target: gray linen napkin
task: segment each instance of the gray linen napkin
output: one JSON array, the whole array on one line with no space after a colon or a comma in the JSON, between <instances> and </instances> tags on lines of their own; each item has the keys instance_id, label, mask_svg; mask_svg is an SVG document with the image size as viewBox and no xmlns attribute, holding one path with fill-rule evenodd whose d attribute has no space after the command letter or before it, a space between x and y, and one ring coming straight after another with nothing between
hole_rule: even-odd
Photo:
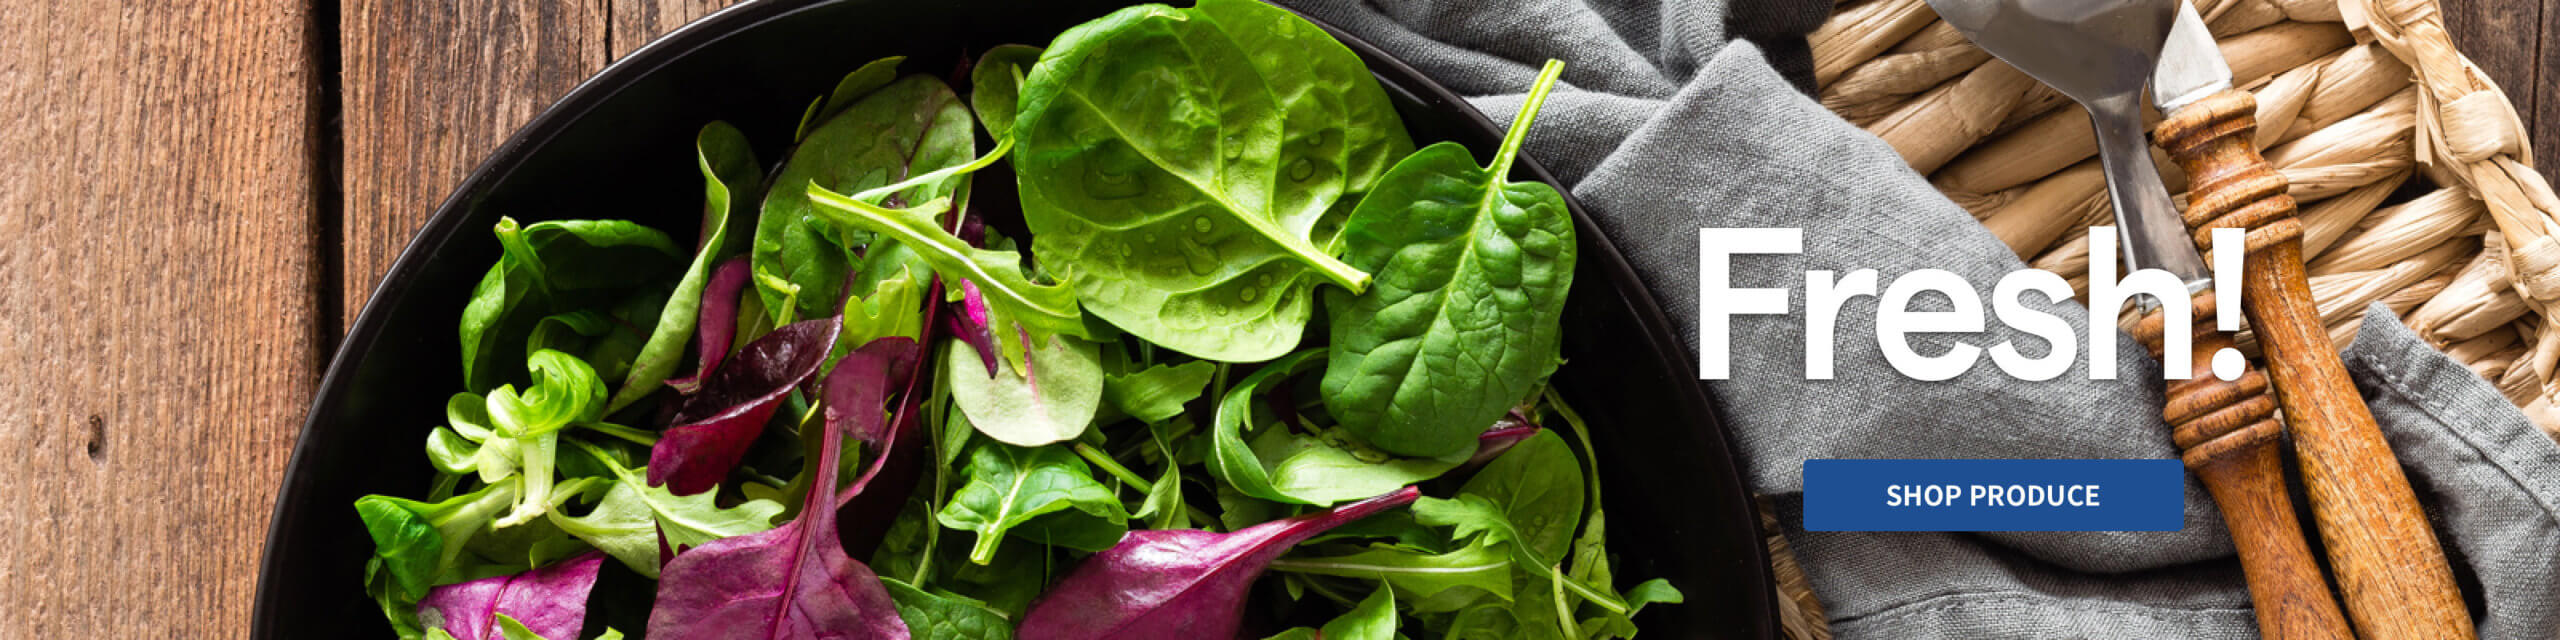
<instances>
[{"instance_id":1,"label":"gray linen napkin","mask_svg":"<svg viewBox=\"0 0 2560 640\"><path fill-rule=\"evenodd\" d=\"M1570 65L1528 139L1528 152L1561 177L1637 267L1696 348L1698 228L1797 227L1806 230L1804 254L1737 257L1733 286L1800 289L1805 271L1877 269L1885 280L1922 268L1949 269L1982 288L2024 265L1959 207L1940 196L1880 141L1831 115L1800 92L1810 69L1801 38L1830 9L1828 0L1491 0L1444 1L1281 0L1385 48L1458 92L1495 119L1510 118L1543 59L1558 57ZM2128 338L2118 338L2116 381L2090 381L2086 354L2054 381L2020 382L1985 364L1950 381L1914 382L1887 366L1874 340L1874 298L1853 301L1839 318L1835 380L1804 381L1802 296L1790 315L1734 317L1733 379L1706 384L1733 431L1754 490L1777 497L1783 526L1841 638L2253 638L2254 620L2226 532L2207 495L2189 481L2184 530L2167 533L1809 533L1801 530L1802 461L1809 458L2173 458L2162 423L2158 367ZM2560 578L2560 450L2486 384L2377 310L2345 357L2450 546L2487 638L2549 638L2560 625L2552 584ZM2046 342L1996 325L1984 336L1918 336L1914 349L1938 354L1959 339L1982 346L2013 339L2031 356ZM2086 335L2083 308L2068 301L2043 307Z\"/></svg>"}]
</instances>

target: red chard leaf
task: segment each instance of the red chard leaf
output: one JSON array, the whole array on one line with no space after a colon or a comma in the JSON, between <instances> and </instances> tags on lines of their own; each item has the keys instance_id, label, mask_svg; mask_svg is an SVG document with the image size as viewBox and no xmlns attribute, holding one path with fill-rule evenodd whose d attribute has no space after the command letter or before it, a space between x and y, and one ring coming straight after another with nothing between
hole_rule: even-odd
<instances>
[{"instance_id":1,"label":"red chard leaf","mask_svg":"<svg viewBox=\"0 0 2560 640\"><path fill-rule=\"evenodd\" d=\"M835 482L813 482L796 520L765 532L721 539L682 553L664 567L648 630L652 637L698 640L855 639L905 640L910 634L880 578L865 565L848 557L838 537ZM825 419L813 478L837 478L844 434L879 434L892 372L906 370L918 356L914 341L884 337L842 358L824 382Z\"/></svg>"},{"instance_id":2,"label":"red chard leaf","mask_svg":"<svg viewBox=\"0 0 2560 640\"><path fill-rule=\"evenodd\" d=\"M892 423L883 416L892 385L904 388L905 382L921 359L918 343L903 337L889 337L876 340L856 352L871 354L879 363L866 363L863 369L848 370L841 364L828 377L822 391L826 423L831 432L855 439L863 444L861 451L882 455L891 452L893 443ZM856 480L832 499L835 507L860 494L879 473L884 465L876 463L868 466ZM822 473L815 477L831 477Z\"/></svg>"},{"instance_id":3,"label":"red chard leaf","mask_svg":"<svg viewBox=\"0 0 2560 640\"><path fill-rule=\"evenodd\" d=\"M879 442L865 442L879 452L871 467L865 470L864 483L874 482L869 476L878 475L879 490L849 491L839 501L839 518L852 517L844 532L845 544L858 556L867 558L886 536L888 529L915 490L926 458L925 449L916 445L929 376L930 358L923 358L920 345L915 359L901 371L893 367L893 384L904 384L898 407L891 415L886 437ZM938 338L939 304L925 304L918 345L931 344ZM929 289L925 301L941 300L943 284L937 279Z\"/></svg>"},{"instance_id":4,"label":"red chard leaf","mask_svg":"<svg viewBox=\"0 0 2560 640\"><path fill-rule=\"evenodd\" d=\"M1019 629L1019 640L1080 640L1098 638L1125 640L1193 640L1237 637L1248 589L1273 561L1295 545L1335 527L1415 501L1420 493L1410 486L1388 494L1323 511L1277 520L1223 534L1197 530L1139 530L1129 532L1118 545L1086 559L1031 606Z\"/></svg>"},{"instance_id":5,"label":"red chard leaf","mask_svg":"<svg viewBox=\"0 0 2560 640\"><path fill-rule=\"evenodd\" d=\"M673 422L653 447L647 481L654 486L666 486L677 495L691 495L714 488L734 468L788 393L815 372L831 349L842 324L837 318L830 317L805 321L782 327L742 347L735 356L722 362L676 413Z\"/></svg>"},{"instance_id":6,"label":"red chard leaf","mask_svg":"<svg viewBox=\"0 0 2560 640\"><path fill-rule=\"evenodd\" d=\"M589 552L522 573L434 587L419 603L420 622L431 629L439 627L460 640L494 640L504 637L496 620L499 614L512 618L529 630L548 638L575 638L583 626L588 599L605 556L600 552Z\"/></svg>"},{"instance_id":7,"label":"red chard leaf","mask_svg":"<svg viewBox=\"0 0 2560 640\"><path fill-rule=\"evenodd\" d=\"M737 312L743 290L750 277L749 261L744 255L723 262L717 267L704 287L697 326L697 349L699 368L694 375L667 380L666 384L687 395L698 391L704 379L722 361L735 336Z\"/></svg>"}]
</instances>

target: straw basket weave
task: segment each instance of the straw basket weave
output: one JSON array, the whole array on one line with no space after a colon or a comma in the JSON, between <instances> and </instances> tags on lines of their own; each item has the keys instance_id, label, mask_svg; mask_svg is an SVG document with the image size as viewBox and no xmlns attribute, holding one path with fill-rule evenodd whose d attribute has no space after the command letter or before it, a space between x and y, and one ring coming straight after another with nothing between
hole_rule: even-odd
<instances>
[{"instance_id":1,"label":"straw basket weave","mask_svg":"<svg viewBox=\"0 0 2560 640\"><path fill-rule=\"evenodd\" d=\"M2237 85L2257 95L2258 148L2289 179L2300 208L2311 289L2334 340L2351 341L2366 305L2379 301L2401 315L2418 333L2493 383L2547 433L2560 435L2560 389L2552 385L2560 344L2560 199L2532 166L2526 130L2505 94L2451 45L2435 0L2192 0L2221 45ZM2077 105L1971 44L1933 14L1924 0L1846 0L1810 39L1820 99L1828 109L1879 136L2033 267L2061 273L2086 300L2087 228L2113 219L2086 115ZM1779 538L1772 537L1790 638L1828 638L1820 609ZM2172 192L2184 191L2184 174L2155 150L2155 159Z\"/></svg>"}]
</instances>

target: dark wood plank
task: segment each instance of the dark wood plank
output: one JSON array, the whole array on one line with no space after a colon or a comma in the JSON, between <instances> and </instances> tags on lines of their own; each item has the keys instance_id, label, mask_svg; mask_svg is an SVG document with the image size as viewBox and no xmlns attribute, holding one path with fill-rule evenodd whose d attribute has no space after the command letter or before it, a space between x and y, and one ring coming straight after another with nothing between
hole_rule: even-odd
<instances>
[{"instance_id":1,"label":"dark wood plank","mask_svg":"<svg viewBox=\"0 0 2560 640\"><path fill-rule=\"evenodd\" d=\"M607 14L602 3L552 0L473 0L420 2L412 0L350 0L343 6L341 44L344 96L344 212L342 273L344 317L352 319L392 261L457 182L500 141L607 62Z\"/></svg>"},{"instance_id":2,"label":"dark wood plank","mask_svg":"<svg viewBox=\"0 0 2560 640\"><path fill-rule=\"evenodd\" d=\"M2505 92L2525 124L2535 156L2535 165L2547 179L2560 184L2560 65L2560 28L2560 0L2439 0L2446 28L2456 46Z\"/></svg>"},{"instance_id":3,"label":"dark wood plank","mask_svg":"<svg viewBox=\"0 0 2560 640\"><path fill-rule=\"evenodd\" d=\"M2552 182L2560 185L2560 0L2545 0L2540 3L2539 47L2537 64L2538 76L2527 90L2509 89L2515 93L2531 93L2536 98L2531 109L2522 111L2529 120L2527 124L2531 128L2537 168Z\"/></svg>"},{"instance_id":4,"label":"dark wood plank","mask_svg":"<svg viewBox=\"0 0 2560 640\"><path fill-rule=\"evenodd\" d=\"M656 38L701 17L738 2L738 0L610 0L610 39L613 57L619 59Z\"/></svg>"},{"instance_id":5,"label":"dark wood plank","mask_svg":"<svg viewBox=\"0 0 2560 640\"><path fill-rule=\"evenodd\" d=\"M0 333L1 433L11 445L0 470L0 527L9 538L0 559L0 637L210 638L245 635L274 491L314 385L323 350L313 153L315 77L309 61L310 8L305 0L156 1L30 3L0 11L0 104L8 104L15 124L0 130L12 161L0 164Z\"/></svg>"},{"instance_id":6,"label":"dark wood plank","mask_svg":"<svg viewBox=\"0 0 2560 640\"><path fill-rule=\"evenodd\" d=\"M2520 114L2530 119L2535 112L2538 94L2536 88L2543 3L2560 0L2441 0L2440 5L2446 28L2456 46L2506 92Z\"/></svg>"}]
</instances>

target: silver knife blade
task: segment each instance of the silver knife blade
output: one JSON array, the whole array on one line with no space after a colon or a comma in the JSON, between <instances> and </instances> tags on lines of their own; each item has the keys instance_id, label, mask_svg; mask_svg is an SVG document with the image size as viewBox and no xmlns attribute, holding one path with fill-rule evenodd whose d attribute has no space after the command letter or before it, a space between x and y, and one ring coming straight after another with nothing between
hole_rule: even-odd
<instances>
[{"instance_id":1,"label":"silver knife blade","mask_svg":"<svg viewBox=\"0 0 2560 640\"><path fill-rule=\"evenodd\" d=\"M2178 3L2178 10L2152 78L2151 89L2155 104L2163 115L2174 113L2178 109L2210 95L2232 87L2231 73L2208 29L2191 5L2183 0L2171 0Z\"/></svg>"}]
</instances>

